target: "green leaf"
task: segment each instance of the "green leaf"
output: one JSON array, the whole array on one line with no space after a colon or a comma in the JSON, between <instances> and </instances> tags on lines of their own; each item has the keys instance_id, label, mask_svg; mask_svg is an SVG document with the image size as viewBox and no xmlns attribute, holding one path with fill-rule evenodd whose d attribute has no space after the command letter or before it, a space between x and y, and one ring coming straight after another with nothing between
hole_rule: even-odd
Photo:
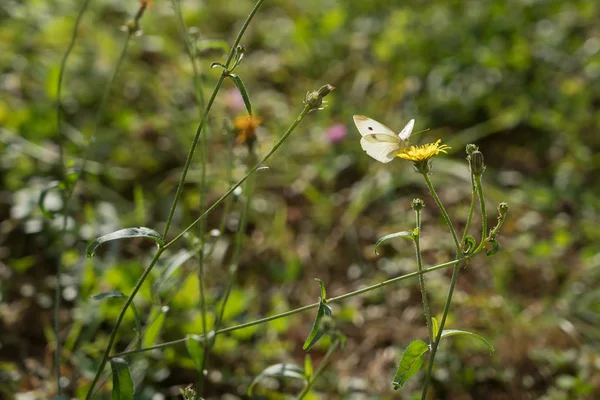
<instances>
[{"instance_id":1,"label":"green leaf","mask_svg":"<svg viewBox=\"0 0 600 400\"><path fill-rule=\"evenodd\" d=\"M319 306L315 320L311 331L306 340L303 346L303 350L307 351L322 337L325 332L321 325L321 322L324 316L331 317L332 315L332 311L330 307L321 300Z\"/></svg>"},{"instance_id":2,"label":"green leaf","mask_svg":"<svg viewBox=\"0 0 600 400\"><path fill-rule=\"evenodd\" d=\"M61 181L54 181L50 183L42 190L38 199L38 206L43 215L48 219L52 219L54 215L54 212L46 210L44 203L46 197L49 192L54 189L61 187Z\"/></svg>"},{"instance_id":3,"label":"green leaf","mask_svg":"<svg viewBox=\"0 0 600 400\"><path fill-rule=\"evenodd\" d=\"M325 286L322 280L315 278L315 280L319 283L321 291L321 295L320 300L322 301L326 300L326 291Z\"/></svg>"},{"instance_id":4,"label":"green leaf","mask_svg":"<svg viewBox=\"0 0 600 400\"><path fill-rule=\"evenodd\" d=\"M439 324L436 318L434 317L432 317L431 321L432 325L433 337L436 339L439 331Z\"/></svg>"},{"instance_id":5,"label":"green leaf","mask_svg":"<svg viewBox=\"0 0 600 400\"><path fill-rule=\"evenodd\" d=\"M476 242L474 238L472 236L468 235L463 242L463 254L467 255L471 253L475 248L476 246Z\"/></svg>"},{"instance_id":6,"label":"green leaf","mask_svg":"<svg viewBox=\"0 0 600 400\"><path fill-rule=\"evenodd\" d=\"M207 350L211 348L214 344L215 340L215 331L211 331L206 335L187 335L186 345L188 352L192 358L196 367L197 371L202 372L204 356L205 341L209 341L206 344Z\"/></svg>"},{"instance_id":7,"label":"green leaf","mask_svg":"<svg viewBox=\"0 0 600 400\"><path fill-rule=\"evenodd\" d=\"M160 333L166 317L166 312L163 312L162 307L151 313L150 320L152 321L146 329L144 333L143 344L144 347L148 347L153 346L156 342Z\"/></svg>"},{"instance_id":8,"label":"green leaf","mask_svg":"<svg viewBox=\"0 0 600 400\"><path fill-rule=\"evenodd\" d=\"M292 364L286 364L282 363L269 366L258 375L252 382L248 389L247 395L252 396L255 385L265 378L270 377L284 377L303 380L306 381L304 370L296 365Z\"/></svg>"},{"instance_id":9,"label":"green leaf","mask_svg":"<svg viewBox=\"0 0 600 400\"><path fill-rule=\"evenodd\" d=\"M105 292L95 295L90 298L93 300L101 300L107 298L120 298L127 297L126 295L119 291L108 291L110 292Z\"/></svg>"},{"instance_id":10,"label":"green leaf","mask_svg":"<svg viewBox=\"0 0 600 400\"><path fill-rule=\"evenodd\" d=\"M499 249L499 243L494 239L489 237L488 242L492 245L492 249L488 250L486 248L486 255L489 256L496 254Z\"/></svg>"},{"instance_id":11,"label":"green leaf","mask_svg":"<svg viewBox=\"0 0 600 400\"><path fill-rule=\"evenodd\" d=\"M211 63L210 67L211 69L217 67L219 67L223 69L224 70L226 70L227 69L225 65L219 62L215 62Z\"/></svg>"},{"instance_id":12,"label":"green leaf","mask_svg":"<svg viewBox=\"0 0 600 400\"><path fill-rule=\"evenodd\" d=\"M415 236L413 232L407 231L403 231L401 232L393 233L385 236L379 239L376 243L374 248L374 252L378 255L377 249L382 243L388 240L398 237L403 237L408 239L413 240Z\"/></svg>"},{"instance_id":13,"label":"green leaf","mask_svg":"<svg viewBox=\"0 0 600 400\"><path fill-rule=\"evenodd\" d=\"M312 360L309 354L306 354L305 358L304 367L304 371L306 379L308 380L312 377L313 373L313 369Z\"/></svg>"},{"instance_id":14,"label":"green leaf","mask_svg":"<svg viewBox=\"0 0 600 400\"><path fill-rule=\"evenodd\" d=\"M113 380L113 386L111 400L132 400L134 393L134 387L133 383L127 362L121 358L113 358L110 360Z\"/></svg>"},{"instance_id":15,"label":"green leaf","mask_svg":"<svg viewBox=\"0 0 600 400\"><path fill-rule=\"evenodd\" d=\"M238 75L232 74L231 73L227 75L232 79L239 91L242 97L249 115L252 115L252 108L248 94L244 84L240 77Z\"/></svg>"},{"instance_id":16,"label":"green leaf","mask_svg":"<svg viewBox=\"0 0 600 400\"><path fill-rule=\"evenodd\" d=\"M458 330L444 330L441 337L442 339L448 337L460 335L467 335L475 338L478 339L483 342L488 349L489 349L490 353L494 352L494 349L492 345L482 336L468 331Z\"/></svg>"},{"instance_id":17,"label":"green leaf","mask_svg":"<svg viewBox=\"0 0 600 400\"><path fill-rule=\"evenodd\" d=\"M143 237L148 238L156 242L160 247L164 244L162 236L157 232L151 229L144 227L137 228L128 228L113 232L95 239L88 247L86 251L87 257L90 258L94 256L96 248L103 243L109 241L130 238Z\"/></svg>"},{"instance_id":18,"label":"green leaf","mask_svg":"<svg viewBox=\"0 0 600 400\"><path fill-rule=\"evenodd\" d=\"M420 368L422 366L424 359L424 354L429 350L429 346L424 342L420 340L416 340L411 342L404 353L401 360L395 376L393 380L394 389L396 390L403 386Z\"/></svg>"}]
</instances>

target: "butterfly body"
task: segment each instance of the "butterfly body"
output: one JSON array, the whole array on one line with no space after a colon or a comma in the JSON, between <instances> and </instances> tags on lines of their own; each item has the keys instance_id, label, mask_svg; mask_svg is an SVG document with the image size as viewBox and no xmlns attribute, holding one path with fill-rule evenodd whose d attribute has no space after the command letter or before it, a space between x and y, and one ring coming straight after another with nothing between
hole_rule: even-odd
<instances>
[{"instance_id":1,"label":"butterfly body","mask_svg":"<svg viewBox=\"0 0 600 400\"><path fill-rule=\"evenodd\" d=\"M368 155L381 162L386 163L391 161L395 158L395 153L399 152L406 147L414 126L414 119L411 119L398 135L386 126L372 119L362 115L353 115L354 122L362 137L360 142L362 148Z\"/></svg>"}]
</instances>

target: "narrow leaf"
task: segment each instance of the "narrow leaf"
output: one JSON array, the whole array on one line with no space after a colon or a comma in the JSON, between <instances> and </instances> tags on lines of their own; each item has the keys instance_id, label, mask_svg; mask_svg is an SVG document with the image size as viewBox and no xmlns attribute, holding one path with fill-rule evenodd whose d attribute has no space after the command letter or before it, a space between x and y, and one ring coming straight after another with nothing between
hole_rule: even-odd
<instances>
[{"instance_id":1,"label":"narrow leaf","mask_svg":"<svg viewBox=\"0 0 600 400\"><path fill-rule=\"evenodd\" d=\"M444 330L441 337L442 339L448 337L460 335L467 335L475 338L478 339L483 342L490 352L490 353L494 352L494 349L492 345L482 336L468 331L458 330Z\"/></svg>"},{"instance_id":2,"label":"narrow leaf","mask_svg":"<svg viewBox=\"0 0 600 400\"><path fill-rule=\"evenodd\" d=\"M127 297L126 295L119 291L111 291L107 292L104 292L91 297L92 300L99 300L107 298L120 298Z\"/></svg>"},{"instance_id":3,"label":"narrow leaf","mask_svg":"<svg viewBox=\"0 0 600 400\"><path fill-rule=\"evenodd\" d=\"M164 244L162 236L157 232L151 229L144 227L137 228L128 228L113 232L95 239L88 247L86 251L88 259L94 256L96 248L103 243L109 241L130 238L143 237L148 238L156 242L160 247Z\"/></svg>"},{"instance_id":4,"label":"narrow leaf","mask_svg":"<svg viewBox=\"0 0 600 400\"><path fill-rule=\"evenodd\" d=\"M325 299L326 301L326 291L325 286L322 280L315 278L316 282L317 280L320 286L321 294L320 300L324 301Z\"/></svg>"},{"instance_id":5,"label":"narrow leaf","mask_svg":"<svg viewBox=\"0 0 600 400\"><path fill-rule=\"evenodd\" d=\"M313 373L313 369L312 360L309 354L306 354L305 358L304 367L304 372L307 380L308 380L312 377Z\"/></svg>"},{"instance_id":6,"label":"narrow leaf","mask_svg":"<svg viewBox=\"0 0 600 400\"><path fill-rule=\"evenodd\" d=\"M436 339L439 331L439 324L436 318L434 317L432 317L432 325L433 337Z\"/></svg>"},{"instance_id":7,"label":"narrow leaf","mask_svg":"<svg viewBox=\"0 0 600 400\"><path fill-rule=\"evenodd\" d=\"M468 235L469 236L466 236L464 241L463 244L463 253L466 255L470 253L474 250L476 246L476 242L474 238L472 236Z\"/></svg>"},{"instance_id":8,"label":"narrow leaf","mask_svg":"<svg viewBox=\"0 0 600 400\"><path fill-rule=\"evenodd\" d=\"M403 237L412 240L414 240L414 233L409 231L403 231L401 232L393 233L385 236L379 239L376 243L374 248L374 252L378 255L377 249L382 243L388 240L398 237Z\"/></svg>"},{"instance_id":9,"label":"narrow leaf","mask_svg":"<svg viewBox=\"0 0 600 400\"><path fill-rule=\"evenodd\" d=\"M247 91L243 82L239 76L234 74L228 74L228 76L232 79L239 91L242 97L249 115L252 115L252 108L249 97Z\"/></svg>"},{"instance_id":10,"label":"narrow leaf","mask_svg":"<svg viewBox=\"0 0 600 400\"><path fill-rule=\"evenodd\" d=\"M296 365L292 364L276 364L268 367L264 370L255 378L251 384L248 389L248 395L252 396L253 391L256 384L262 380L268 377L284 377L302 380L306 380L304 370Z\"/></svg>"},{"instance_id":11,"label":"narrow leaf","mask_svg":"<svg viewBox=\"0 0 600 400\"><path fill-rule=\"evenodd\" d=\"M113 386L111 400L132 400L134 393L134 387L133 383L127 362L121 358L114 358L110 360L113 380Z\"/></svg>"},{"instance_id":12,"label":"narrow leaf","mask_svg":"<svg viewBox=\"0 0 600 400\"><path fill-rule=\"evenodd\" d=\"M307 351L322 337L325 331L321 326L321 322L324 316L330 317L332 316L332 312L330 307L321 300L315 320L312 328L303 346L303 350Z\"/></svg>"},{"instance_id":13,"label":"narrow leaf","mask_svg":"<svg viewBox=\"0 0 600 400\"><path fill-rule=\"evenodd\" d=\"M152 322L146 329L144 333L143 344L144 347L148 347L153 346L156 342L163 326L166 317L166 313L159 309L151 313L150 319Z\"/></svg>"},{"instance_id":14,"label":"narrow leaf","mask_svg":"<svg viewBox=\"0 0 600 400\"><path fill-rule=\"evenodd\" d=\"M429 350L429 346L424 342L420 340L416 340L411 342L404 353L401 360L395 376L393 380L394 389L396 390L403 386L420 368L422 366L424 359L424 354Z\"/></svg>"},{"instance_id":15,"label":"narrow leaf","mask_svg":"<svg viewBox=\"0 0 600 400\"><path fill-rule=\"evenodd\" d=\"M226 70L226 66L223 64L219 62L215 62L211 63L210 67L211 69L217 67L219 67L223 69L224 70Z\"/></svg>"}]
</instances>

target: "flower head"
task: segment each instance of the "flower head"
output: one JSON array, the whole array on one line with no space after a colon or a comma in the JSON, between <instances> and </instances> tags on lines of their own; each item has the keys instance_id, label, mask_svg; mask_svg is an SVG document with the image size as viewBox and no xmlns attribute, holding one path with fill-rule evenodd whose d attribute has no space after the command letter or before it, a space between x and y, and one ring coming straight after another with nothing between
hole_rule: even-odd
<instances>
[{"instance_id":1,"label":"flower head","mask_svg":"<svg viewBox=\"0 0 600 400\"><path fill-rule=\"evenodd\" d=\"M430 159L441 152L446 153L450 147L444 144L441 144L441 139L439 139L434 143L429 143L424 145L407 147L398 152L394 153L396 156L413 162L417 170L422 173L428 173L430 169Z\"/></svg>"},{"instance_id":2,"label":"flower head","mask_svg":"<svg viewBox=\"0 0 600 400\"><path fill-rule=\"evenodd\" d=\"M240 116L236 118L234 122L234 126L238 132L236 137L236 141L241 144L245 143L251 148L256 139L255 129L263 122L262 118L256 117L252 115L246 116Z\"/></svg>"}]
</instances>

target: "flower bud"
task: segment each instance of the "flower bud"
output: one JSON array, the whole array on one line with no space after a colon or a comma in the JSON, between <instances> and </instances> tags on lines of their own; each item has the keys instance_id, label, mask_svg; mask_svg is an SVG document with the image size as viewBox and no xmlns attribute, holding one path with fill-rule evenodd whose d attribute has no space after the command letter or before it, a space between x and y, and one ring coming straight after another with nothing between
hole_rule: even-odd
<instances>
[{"instance_id":1,"label":"flower bud","mask_svg":"<svg viewBox=\"0 0 600 400\"><path fill-rule=\"evenodd\" d=\"M509 205L505 202L501 202L498 206L498 211L499 215L503 217L504 216L507 214L510 209Z\"/></svg>"},{"instance_id":2,"label":"flower bud","mask_svg":"<svg viewBox=\"0 0 600 400\"><path fill-rule=\"evenodd\" d=\"M419 198L416 198L412 200L412 209L417 212L421 211L424 207L425 205L423 200Z\"/></svg>"},{"instance_id":3,"label":"flower bud","mask_svg":"<svg viewBox=\"0 0 600 400\"><path fill-rule=\"evenodd\" d=\"M480 149L474 144L468 144L466 147L466 152L469 159L469 157L474 151L478 151Z\"/></svg>"},{"instance_id":4,"label":"flower bud","mask_svg":"<svg viewBox=\"0 0 600 400\"><path fill-rule=\"evenodd\" d=\"M305 104L309 105L310 111L322 109L323 102L323 98L328 95L331 91L335 89L335 87L331 85L327 84L322 86L319 90L307 93L305 100Z\"/></svg>"},{"instance_id":5,"label":"flower bud","mask_svg":"<svg viewBox=\"0 0 600 400\"><path fill-rule=\"evenodd\" d=\"M481 176L485 169L484 159L483 155L480 151L476 150L471 153L469 157L470 157L469 161L470 161L471 172L476 176Z\"/></svg>"}]
</instances>

